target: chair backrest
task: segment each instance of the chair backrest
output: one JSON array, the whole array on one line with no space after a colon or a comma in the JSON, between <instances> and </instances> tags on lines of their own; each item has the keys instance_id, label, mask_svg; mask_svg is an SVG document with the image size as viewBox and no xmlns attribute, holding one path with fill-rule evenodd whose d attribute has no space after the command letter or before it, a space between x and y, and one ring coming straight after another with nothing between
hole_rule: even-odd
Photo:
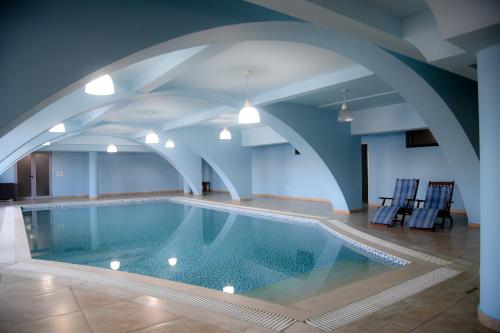
<instances>
[{"instance_id":1,"label":"chair backrest","mask_svg":"<svg viewBox=\"0 0 500 333\"><path fill-rule=\"evenodd\" d=\"M398 178L396 181L396 184L391 205L397 207L407 207L409 203L408 203L407 199L415 200L416 194L418 189L419 179L402 179Z\"/></svg>"},{"instance_id":2,"label":"chair backrest","mask_svg":"<svg viewBox=\"0 0 500 333\"><path fill-rule=\"evenodd\" d=\"M426 197L424 205L425 208L431 208L443 210L447 210L449 209L452 198L454 186L454 182L429 182L427 190Z\"/></svg>"}]
</instances>

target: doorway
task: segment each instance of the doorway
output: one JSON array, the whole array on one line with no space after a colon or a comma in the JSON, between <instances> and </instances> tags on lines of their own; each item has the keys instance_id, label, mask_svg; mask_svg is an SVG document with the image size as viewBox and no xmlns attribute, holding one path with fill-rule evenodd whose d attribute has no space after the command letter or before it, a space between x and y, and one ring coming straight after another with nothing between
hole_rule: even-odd
<instances>
[{"instance_id":1,"label":"doorway","mask_svg":"<svg viewBox=\"0 0 500 333\"><path fill-rule=\"evenodd\" d=\"M363 204L368 204L368 149L367 144L362 144L362 196L362 200Z\"/></svg>"},{"instance_id":2,"label":"doorway","mask_svg":"<svg viewBox=\"0 0 500 333\"><path fill-rule=\"evenodd\" d=\"M19 161L17 163L17 198L25 198L46 197L51 195L50 180L50 173L51 167L50 158L51 156L49 152L36 152L28 155Z\"/></svg>"}]
</instances>

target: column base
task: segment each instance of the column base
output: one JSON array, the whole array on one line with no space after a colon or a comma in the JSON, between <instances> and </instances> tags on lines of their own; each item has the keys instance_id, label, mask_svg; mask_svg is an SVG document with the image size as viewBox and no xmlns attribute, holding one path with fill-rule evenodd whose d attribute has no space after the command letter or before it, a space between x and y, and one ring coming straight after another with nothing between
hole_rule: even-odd
<instances>
[{"instance_id":1,"label":"column base","mask_svg":"<svg viewBox=\"0 0 500 333\"><path fill-rule=\"evenodd\" d=\"M478 319L481 324L492 330L496 332L500 332L500 319L497 319L490 316L483 312L478 308Z\"/></svg>"}]
</instances>

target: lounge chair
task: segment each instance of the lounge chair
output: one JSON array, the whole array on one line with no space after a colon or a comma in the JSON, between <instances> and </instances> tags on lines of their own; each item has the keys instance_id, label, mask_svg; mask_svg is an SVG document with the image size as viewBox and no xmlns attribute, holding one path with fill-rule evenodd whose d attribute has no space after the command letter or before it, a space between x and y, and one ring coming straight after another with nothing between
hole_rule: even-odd
<instances>
[{"instance_id":1,"label":"lounge chair","mask_svg":"<svg viewBox=\"0 0 500 333\"><path fill-rule=\"evenodd\" d=\"M417 204L417 208L413 209L411 216L408 222L408 227L413 228L430 229L434 230L438 218L442 218L441 227L444 228L446 218L450 219L450 230L453 224L453 219L450 213L451 204L453 203L452 199L454 186L454 182L429 182L425 200L416 200ZM423 208L419 208L421 203L424 204Z\"/></svg>"},{"instance_id":2,"label":"lounge chair","mask_svg":"<svg viewBox=\"0 0 500 333\"><path fill-rule=\"evenodd\" d=\"M416 195L418 189L419 181L418 179L398 179L396 181L393 197L379 197L383 200L381 206L376 210L370 221L373 224L377 224L392 225L396 222L401 222L403 225L405 216L409 214L413 206ZM391 206L385 206L386 200L391 200ZM398 214L402 216L401 220L397 220L395 219Z\"/></svg>"}]
</instances>

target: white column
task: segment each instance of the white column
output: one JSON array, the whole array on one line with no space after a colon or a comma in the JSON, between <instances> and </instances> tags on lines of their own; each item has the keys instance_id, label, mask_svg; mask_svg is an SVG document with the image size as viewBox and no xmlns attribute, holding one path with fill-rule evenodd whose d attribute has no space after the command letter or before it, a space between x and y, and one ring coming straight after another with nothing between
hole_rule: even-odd
<instances>
[{"instance_id":1,"label":"white column","mask_svg":"<svg viewBox=\"0 0 500 333\"><path fill-rule=\"evenodd\" d=\"M97 198L98 196L98 170L97 163L98 153L96 152L89 152L89 198Z\"/></svg>"},{"instance_id":2,"label":"white column","mask_svg":"<svg viewBox=\"0 0 500 333\"><path fill-rule=\"evenodd\" d=\"M183 186L183 190L184 194L190 194L191 192L191 188L187 181L185 180L184 179Z\"/></svg>"},{"instance_id":3,"label":"white column","mask_svg":"<svg viewBox=\"0 0 500 333\"><path fill-rule=\"evenodd\" d=\"M499 285L500 277L500 219L498 213L498 205L500 201L500 150L499 146L500 138L500 44L482 50L477 53L478 79L479 107L480 151L480 216L481 220L480 233L480 292L479 321L493 330L500 331L500 289Z\"/></svg>"}]
</instances>

